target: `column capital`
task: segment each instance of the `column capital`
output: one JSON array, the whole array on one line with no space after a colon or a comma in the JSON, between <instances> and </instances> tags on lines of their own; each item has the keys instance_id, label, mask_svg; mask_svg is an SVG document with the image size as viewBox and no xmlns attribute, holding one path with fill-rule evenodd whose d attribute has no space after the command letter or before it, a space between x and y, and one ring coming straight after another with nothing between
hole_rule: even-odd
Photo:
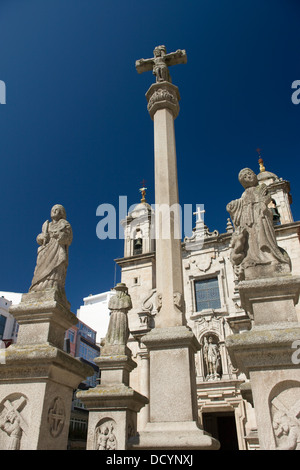
<instances>
[{"instance_id":1,"label":"column capital","mask_svg":"<svg viewBox=\"0 0 300 470\"><path fill-rule=\"evenodd\" d=\"M173 113L174 119L178 116L179 112L179 104L180 96L178 87L169 82L165 81L163 82L159 82L151 85L149 89L146 94L148 104L147 108L152 120L156 111L162 109L169 109Z\"/></svg>"}]
</instances>

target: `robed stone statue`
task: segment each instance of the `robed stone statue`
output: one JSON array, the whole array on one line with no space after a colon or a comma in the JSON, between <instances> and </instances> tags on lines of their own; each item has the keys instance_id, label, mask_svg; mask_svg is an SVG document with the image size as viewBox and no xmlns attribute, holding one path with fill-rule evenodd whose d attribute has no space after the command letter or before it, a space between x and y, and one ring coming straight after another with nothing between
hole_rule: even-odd
<instances>
[{"instance_id":1,"label":"robed stone statue","mask_svg":"<svg viewBox=\"0 0 300 470\"><path fill-rule=\"evenodd\" d=\"M271 197L265 184L259 184L256 174L250 168L246 168L240 171L238 178L245 190L240 199L235 200L229 203L226 208L232 219L235 230L232 236L231 247L231 261L239 280L255 279L263 277L271 277L289 273L291 270L291 262L287 253L281 248L277 244L273 223L273 217L272 212L268 206L271 201Z\"/></svg>"},{"instance_id":2,"label":"robed stone statue","mask_svg":"<svg viewBox=\"0 0 300 470\"><path fill-rule=\"evenodd\" d=\"M49 289L56 289L64 293L66 275L68 263L68 249L72 241L73 236L71 226L66 219L66 211L62 205L57 204L52 207L51 212L51 223L47 220L42 227L42 232L37 237L37 242L39 245L37 257L37 261L32 282L29 291L32 292L43 291Z\"/></svg>"}]
</instances>

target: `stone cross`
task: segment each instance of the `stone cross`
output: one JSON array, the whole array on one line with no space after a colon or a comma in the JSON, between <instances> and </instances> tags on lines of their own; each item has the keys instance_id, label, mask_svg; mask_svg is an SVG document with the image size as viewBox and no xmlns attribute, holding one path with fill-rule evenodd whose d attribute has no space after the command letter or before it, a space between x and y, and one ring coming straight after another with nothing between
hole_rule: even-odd
<instances>
[{"instance_id":1,"label":"stone cross","mask_svg":"<svg viewBox=\"0 0 300 470\"><path fill-rule=\"evenodd\" d=\"M155 47L153 53L155 57L148 59L143 59L137 60L135 65L138 73L141 73L152 70L154 75L156 76L156 82L161 82L166 81L171 82L171 79L168 68L170 66L188 62L187 61L187 56L185 50L178 50L175 52L169 53L167 54L165 45Z\"/></svg>"},{"instance_id":2,"label":"stone cross","mask_svg":"<svg viewBox=\"0 0 300 470\"><path fill-rule=\"evenodd\" d=\"M49 410L48 417L48 421L50 425L50 432L53 437L55 437L59 435L64 425L65 420L65 416L63 407L63 403L60 403L61 400L57 397L54 402L53 406Z\"/></svg>"},{"instance_id":3,"label":"stone cross","mask_svg":"<svg viewBox=\"0 0 300 470\"><path fill-rule=\"evenodd\" d=\"M204 218L202 218L202 214L206 213L205 212L205 211L203 208L202 210L200 206L197 206L197 211L193 213L193 215L197 215L197 218L196 223L202 223L204 222Z\"/></svg>"}]
</instances>

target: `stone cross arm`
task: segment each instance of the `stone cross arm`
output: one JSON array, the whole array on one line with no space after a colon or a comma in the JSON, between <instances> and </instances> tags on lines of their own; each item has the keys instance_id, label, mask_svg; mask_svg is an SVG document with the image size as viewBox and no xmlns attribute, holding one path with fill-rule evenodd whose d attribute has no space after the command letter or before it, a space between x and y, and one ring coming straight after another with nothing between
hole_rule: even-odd
<instances>
[{"instance_id":1,"label":"stone cross arm","mask_svg":"<svg viewBox=\"0 0 300 470\"><path fill-rule=\"evenodd\" d=\"M183 64L187 62L187 55L185 50L178 50L175 52L161 55L161 56L148 59L143 59L137 60L135 64L137 72L141 73L153 70L153 69L157 62L163 61L167 67L172 65Z\"/></svg>"}]
</instances>

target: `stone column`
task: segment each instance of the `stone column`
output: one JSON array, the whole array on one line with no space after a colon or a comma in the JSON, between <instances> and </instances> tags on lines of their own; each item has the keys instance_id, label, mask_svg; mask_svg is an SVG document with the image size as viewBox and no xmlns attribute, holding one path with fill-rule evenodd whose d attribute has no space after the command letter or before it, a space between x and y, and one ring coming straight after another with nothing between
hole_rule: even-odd
<instances>
[{"instance_id":1,"label":"stone column","mask_svg":"<svg viewBox=\"0 0 300 470\"><path fill-rule=\"evenodd\" d=\"M129 335L127 313L131 306L131 300L124 283L120 283L115 287L116 295L112 296L109 303L111 314L108 330L100 357L94 359L101 371L101 383L94 388L78 392L77 396L86 406L89 411L87 450L127 450L129 438L137 433L137 414L144 405L148 403L148 399L134 390L129 385L130 372L137 366L131 357L131 350L126 346Z\"/></svg>"},{"instance_id":2,"label":"stone column","mask_svg":"<svg viewBox=\"0 0 300 470\"><path fill-rule=\"evenodd\" d=\"M168 79L162 80L162 77L169 77L165 63L155 58L153 70L157 77L157 82L151 86L146 95L149 113L154 122L155 172L155 203L156 247L156 281L157 285L158 313L155 320L155 328L140 339L149 351L150 361L150 420L142 431L128 441L131 449L217 449L220 444L198 426L195 362L195 354L200 346L193 333L186 325L183 294L183 285L179 207L174 121L179 111L178 102L180 98L178 90ZM145 64L144 59L137 64ZM154 52L159 55L158 47ZM183 55L178 51L179 56Z\"/></svg>"},{"instance_id":3,"label":"stone column","mask_svg":"<svg viewBox=\"0 0 300 470\"><path fill-rule=\"evenodd\" d=\"M174 122L179 112L179 106L178 102L180 98L178 88L169 82L152 84L146 95L148 102L148 111L154 123L155 175L155 222L156 244L156 278L157 292L161 302L161 307L156 319L156 327L182 326L185 322L183 309L183 278L182 274L180 213L178 191L177 167Z\"/></svg>"},{"instance_id":4,"label":"stone column","mask_svg":"<svg viewBox=\"0 0 300 470\"><path fill-rule=\"evenodd\" d=\"M15 318L19 325L18 340L5 351L5 363L0 365L0 449L29 450L67 450L67 445L72 398L74 389L88 376L93 374L93 369L63 351L64 336L67 329L78 322L77 318L69 309L64 297L55 288L39 292L32 292L23 295L20 304L10 307L10 312Z\"/></svg>"}]
</instances>

